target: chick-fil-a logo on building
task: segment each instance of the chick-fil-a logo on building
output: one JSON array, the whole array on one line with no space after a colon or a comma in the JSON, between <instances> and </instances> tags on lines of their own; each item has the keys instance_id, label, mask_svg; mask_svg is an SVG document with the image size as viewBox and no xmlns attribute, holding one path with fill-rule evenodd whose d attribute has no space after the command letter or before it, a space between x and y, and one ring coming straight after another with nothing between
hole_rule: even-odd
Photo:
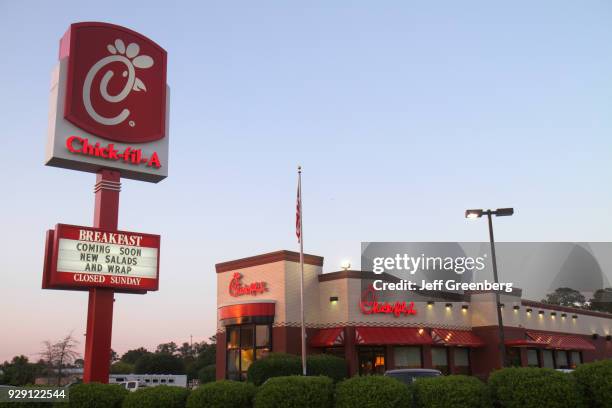
<instances>
[{"instance_id":1,"label":"chick-fil-a logo on building","mask_svg":"<svg viewBox=\"0 0 612 408\"><path fill-rule=\"evenodd\" d=\"M367 315L372 314L391 314L397 317L404 315L416 315L417 313L414 307L414 302L408 302L404 301L400 302L398 301L393 304L386 302L378 302L378 297L376 291L372 285L370 285L362 294L361 300L359 305L362 313Z\"/></svg>"},{"instance_id":2,"label":"chick-fil-a logo on building","mask_svg":"<svg viewBox=\"0 0 612 408\"><path fill-rule=\"evenodd\" d=\"M87 132L112 141L127 143L138 143L149 142L161 139L165 136L166 100L166 51L151 40L140 34L126 28L110 24L94 22L72 24L62 40L60 54L69 56L67 86L64 117L69 121Z\"/></svg>"},{"instance_id":3,"label":"chick-fil-a logo on building","mask_svg":"<svg viewBox=\"0 0 612 408\"><path fill-rule=\"evenodd\" d=\"M236 297L244 295L254 295L261 294L268 291L267 283L263 281L253 282L246 285L242 283L242 279L243 275L239 272L234 273L229 285L229 291L230 295Z\"/></svg>"}]
</instances>

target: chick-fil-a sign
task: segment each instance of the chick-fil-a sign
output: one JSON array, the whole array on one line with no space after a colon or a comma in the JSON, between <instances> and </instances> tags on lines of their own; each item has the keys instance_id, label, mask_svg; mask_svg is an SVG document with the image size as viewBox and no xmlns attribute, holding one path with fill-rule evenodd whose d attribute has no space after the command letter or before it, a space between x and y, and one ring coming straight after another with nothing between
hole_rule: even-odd
<instances>
[{"instance_id":1,"label":"chick-fil-a sign","mask_svg":"<svg viewBox=\"0 0 612 408\"><path fill-rule=\"evenodd\" d=\"M391 314L397 317L404 315L416 315L417 313L414 307L414 302L398 301L393 304L388 302L379 302L376 291L371 284L362 294L362 297L360 303L360 308L363 314L369 315L372 314Z\"/></svg>"},{"instance_id":2,"label":"chick-fil-a sign","mask_svg":"<svg viewBox=\"0 0 612 408\"><path fill-rule=\"evenodd\" d=\"M229 285L229 291L230 295L236 297L244 295L254 295L261 294L268 291L267 283L263 281L254 282L247 284L243 284L242 279L243 275L239 272L234 273Z\"/></svg>"}]
</instances>

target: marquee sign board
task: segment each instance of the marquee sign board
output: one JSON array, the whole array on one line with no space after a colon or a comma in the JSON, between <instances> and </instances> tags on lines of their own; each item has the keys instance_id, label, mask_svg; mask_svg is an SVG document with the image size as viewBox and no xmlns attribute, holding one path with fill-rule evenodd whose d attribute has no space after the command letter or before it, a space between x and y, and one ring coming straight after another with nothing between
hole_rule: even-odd
<instances>
[{"instance_id":1,"label":"marquee sign board","mask_svg":"<svg viewBox=\"0 0 612 408\"><path fill-rule=\"evenodd\" d=\"M116 289L122 292L158 291L160 236L126 231L108 231L96 228L58 224L55 230L48 231L45 268L43 276L43 289L89 289L95 287Z\"/></svg>"},{"instance_id":2,"label":"marquee sign board","mask_svg":"<svg viewBox=\"0 0 612 408\"><path fill-rule=\"evenodd\" d=\"M59 62L52 74L46 165L90 172L96 172L102 168L120 170L121 177L158 183L168 175L169 88L166 83L166 51L154 42L142 35L126 28L106 23L88 22L72 24L60 42Z\"/></svg>"}]
</instances>

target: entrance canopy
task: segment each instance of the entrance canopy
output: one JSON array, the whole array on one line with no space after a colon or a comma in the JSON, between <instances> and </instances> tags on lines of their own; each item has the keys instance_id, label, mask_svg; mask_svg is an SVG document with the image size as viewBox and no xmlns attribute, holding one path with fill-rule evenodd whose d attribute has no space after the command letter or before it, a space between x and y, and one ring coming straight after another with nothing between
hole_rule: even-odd
<instances>
[{"instance_id":1,"label":"entrance canopy","mask_svg":"<svg viewBox=\"0 0 612 408\"><path fill-rule=\"evenodd\" d=\"M357 327L355 339L357 345L415 345L432 344L432 338L423 328L399 327Z\"/></svg>"},{"instance_id":2,"label":"entrance canopy","mask_svg":"<svg viewBox=\"0 0 612 408\"><path fill-rule=\"evenodd\" d=\"M440 329L436 328L432 330L432 338L434 343L447 346L470 347L482 347L486 344L479 337L469 330L458 330Z\"/></svg>"}]
</instances>

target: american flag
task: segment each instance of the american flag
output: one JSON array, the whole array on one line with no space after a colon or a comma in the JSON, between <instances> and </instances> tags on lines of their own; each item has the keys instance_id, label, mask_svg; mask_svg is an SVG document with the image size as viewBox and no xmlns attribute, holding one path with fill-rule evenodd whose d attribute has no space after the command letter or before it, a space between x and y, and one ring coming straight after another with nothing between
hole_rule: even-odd
<instances>
[{"instance_id":1,"label":"american flag","mask_svg":"<svg viewBox=\"0 0 612 408\"><path fill-rule=\"evenodd\" d=\"M300 178L299 176L298 183L297 195L296 214L296 234L298 241L299 243L301 239L301 183L301 177ZM301 176L301 171L300 172L300 176Z\"/></svg>"}]
</instances>

